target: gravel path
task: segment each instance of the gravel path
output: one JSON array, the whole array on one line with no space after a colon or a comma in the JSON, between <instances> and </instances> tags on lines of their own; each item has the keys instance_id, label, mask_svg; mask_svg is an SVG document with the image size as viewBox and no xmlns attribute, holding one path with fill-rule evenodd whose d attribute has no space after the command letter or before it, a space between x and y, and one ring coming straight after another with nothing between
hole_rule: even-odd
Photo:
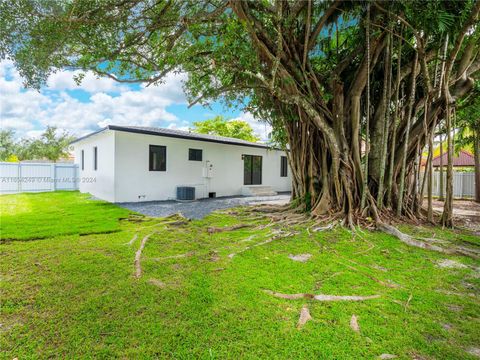
<instances>
[{"instance_id":1,"label":"gravel path","mask_svg":"<svg viewBox=\"0 0 480 360\"><path fill-rule=\"evenodd\" d=\"M256 205L263 204L282 205L288 203L290 196L289 192L274 196L254 197L229 197L210 199L203 199L190 202L166 201L137 202L131 203L120 203L116 205L132 210L151 217L163 217L180 212L187 218L200 219L204 217L213 211L221 209L225 209L245 205Z\"/></svg>"}]
</instances>

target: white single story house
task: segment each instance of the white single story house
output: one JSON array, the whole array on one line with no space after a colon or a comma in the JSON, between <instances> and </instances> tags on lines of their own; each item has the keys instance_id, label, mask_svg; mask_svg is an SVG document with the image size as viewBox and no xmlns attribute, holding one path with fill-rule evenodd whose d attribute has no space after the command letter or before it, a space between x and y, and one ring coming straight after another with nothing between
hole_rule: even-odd
<instances>
[{"instance_id":1,"label":"white single story house","mask_svg":"<svg viewBox=\"0 0 480 360\"><path fill-rule=\"evenodd\" d=\"M89 193L98 198L111 202L131 202L179 199L185 191L196 199L214 197L241 195L272 195L278 192L291 191L290 171L285 152L260 143L255 143L237 139L162 128L110 125L98 131L77 139L73 142L75 158L75 162L79 167L79 181L80 191Z\"/></svg>"}]
</instances>

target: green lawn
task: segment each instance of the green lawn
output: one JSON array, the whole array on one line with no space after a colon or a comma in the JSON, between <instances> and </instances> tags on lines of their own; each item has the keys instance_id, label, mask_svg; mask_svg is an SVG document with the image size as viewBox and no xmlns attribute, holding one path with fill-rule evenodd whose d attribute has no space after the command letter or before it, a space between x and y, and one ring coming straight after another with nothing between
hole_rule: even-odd
<instances>
[{"instance_id":1,"label":"green lawn","mask_svg":"<svg viewBox=\"0 0 480 360\"><path fill-rule=\"evenodd\" d=\"M46 194L2 196L2 237L22 239L48 236L42 240L6 241L0 244L1 298L0 356L5 359L48 358L268 358L373 359L382 354L395 354L401 359L476 359L468 351L480 347L479 262L465 257L455 257L409 247L390 236L372 232L360 232L355 236L343 229L315 233L304 228L282 229L278 226L262 227L267 221L237 208L233 214L215 213L205 219L178 226L168 225L169 219L149 219L141 223L117 219L126 215L125 211L111 205L89 200L77 193L50 193ZM290 300L274 297L263 290L285 293L305 293L339 295L380 295L380 298L359 302L322 302L304 299ZM134 279L134 258L143 237L153 232L142 253L142 277ZM476 237L452 231L438 231L437 238L458 241L465 240L475 246ZM249 222L254 226L227 232L209 233L206 229ZM296 327L302 305L307 305L313 318L301 330ZM299 231L296 235L261 244L280 231ZM439 268L437 262L450 259L466 266L462 268ZM288 255L309 253L313 256L305 263L292 261ZM353 331L349 325L352 314L357 315L360 332ZM411 231L436 232L433 228L403 229ZM136 232L139 238L131 245L127 244ZM152 285L152 279L163 282L163 287Z\"/></svg>"},{"instance_id":2,"label":"green lawn","mask_svg":"<svg viewBox=\"0 0 480 360\"><path fill-rule=\"evenodd\" d=\"M0 200L0 209L1 219L0 240L22 240L47 238L61 235L78 234L83 235L97 233L115 232L120 230L118 219L122 217L127 217L129 212L125 209L114 206L106 202L89 200L90 196L86 194L81 194L74 192L61 191L50 193L29 193L10 195L1 195Z\"/></svg>"}]
</instances>

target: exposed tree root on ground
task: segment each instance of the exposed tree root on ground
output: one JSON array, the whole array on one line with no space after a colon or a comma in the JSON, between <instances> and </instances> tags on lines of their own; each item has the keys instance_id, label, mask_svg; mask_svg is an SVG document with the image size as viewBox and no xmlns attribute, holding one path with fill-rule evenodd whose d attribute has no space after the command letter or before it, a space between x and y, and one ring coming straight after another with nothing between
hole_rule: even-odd
<instances>
[{"instance_id":1,"label":"exposed tree root on ground","mask_svg":"<svg viewBox=\"0 0 480 360\"><path fill-rule=\"evenodd\" d=\"M193 256L196 253L192 251L189 252L175 255L173 255L169 256L152 258L152 260L156 261L160 261L164 260L173 259L184 258Z\"/></svg>"},{"instance_id":2,"label":"exposed tree root on ground","mask_svg":"<svg viewBox=\"0 0 480 360\"><path fill-rule=\"evenodd\" d=\"M436 292L446 295L464 297L469 297L476 298L480 296L474 293L468 293L452 292L447 290L437 289Z\"/></svg>"},{"instance_id":3,"label":"exposed tree root on ground","mask_svg":"<svg viewBox=\"0 0 480 360\"><path fill-rule=\"evenodd\" d=\"M166 284L160 280L153 278L152 278L148 280L148 283L160 288L165 288Z\"/></svg>"},{"instance_id":4,"label":"exposed tree root on ground","mask_svg":"<svg viewBox=\"0 0 480 360\"><path fill-rule=\"evenodd\" d=\"M141 258L142 252L149 237L153 235L155 233L152 233L147 235L143 238L139 248L136 253L135 256L134 265L135 269L135 273L134 278L139 279L140 278L142 273L141 262Z\"/></svg>"},{"instance_id":5,"label":"exposed tree root on ground","mask_svg":"<svg viewBox=\"0 0 480 360\"><path fill-rule=\"evenodd\" d=\"M237 252L229 254L228 257L231 259L235 256L248 250L252 249L252 248L264 245L276 240L283 238L290 237L294 235L298 234L298 232L285 232L280 230L272 237L264 241L259 242L250 246L248 246L241 250Z\"/></svg>"},{"instance_id":6,"label":"exposed tree root on ground","mask_svg":"<svg viewBox=\"0 0 480 360\"><path fill-rule=\"evenodd\" d=\"M127 245L131 246L136 240L138 236L138 235L139 234L135 233L131 240L127 243L124 244Z\"/></svg>"},{"instance_id":7,"label":"exposed tree root on ground","mask_svg":"<svg viewBox=\"0 0 480 360\"><path fill-rule=\"evenodd\" d=\"M207 231L209 234L218 233L229 231L232 231L244 228L252 227L254 225L248 224L239 224L230 226L222 227L209 227L208 226Z\"/></svg>"},{"instance_id":8,"label":"exposed tree root on ground","mask_svg":"<svg viewBox=\"0 0 480 360\"><path fill-rule=\"evenodd\" d=\"M330 230L334 228L337 224L333 222L325 226L321 226L313 227L311 230L314 232L318 232Z\"/></svg>"},{"instance_id":9,"label":"exposed tree root on ground","mask_svg":"<svg viewBox=\"0 0 480 360\"><path fill-rule=\"evenodd\" d=\"M253 207L252 206L250 210L254 212L265 213L273 213L284 212L291 209L290 203L285 205L261 205Z\"/></svg>"},{"instance_id":10,"label":"exposed tree root on ground","mask_svg":"<svg viewBox=\"0 0 480 360\"><path fill-rule=\"evenodd\" d=\"M302 308L300 312L299 321L298 319L297 328L299 329L303 327L308 321L313 319L311 316L307 305L305 303Z\"/></svg>"},{"instance_id":11,"label":"exposed tree root on ground","mask_svg":"<svg viewBox=\"0 0 480 360\"><path fill-rule=\"evenodd\" d=\"M385 282L351 265L342 263L343 262L335 261L339 264L359 273L362 275L383 286L391 288L398 288L401 286L395 283Z\"/></svg>"},{"instance_id":12,"label":"exposed tree root on ground","mask_svg":"<svg viewBox=\"0 0 480 360\"><path fill-rule=\"evenodd\" d=\"M446 248L430 243L433 241L430 239L418 239L411 236L402 232L393 226L382 222L377 222L377 229L393 236L394 236L407 245L424 249L439 252L450 255L462 255L470 257L476 259L480 259L480 253L473 249L468 249L464 247L457 246L453 246L453 244L451 248ZM434 241L438 243L438 239Z\"/></svg>"},{"instance_id":13,"label":"exposed tree root on ground","mask_svg":"<svg viewBox=\"0 0 480 360\"><path fill-rule=\"evenodd\" d=\"M238 243L243 243L252 241L256 236L256 234L255 234L253 235L252 235L242 240L238 241Z\"/></svg>"},{"instance_id":14,"label":"exposed tree root on ground","mask_svg":"<svg viewBox=\"0 0 480 360\"><path fill-rule=\"evenodd\" d=\"M386 211L382 212L380 219L377 209L375 209L373 218L369 218L365 213L357 213L351 214L351 221L357 225L357 228L350 226L350 228L355 234L361 232L360 228L372 230L378 230L394 236L407 245L450 255L460 255L470 257L476 259L480 259L480 251L474 243L472 246L461 246L445 240L430 238L419 238L403 233L390 223L398 222L399 218L392 212ZM337 226L346 226L347 222L343 213L335 213L319 216L308 215L293 208L289 205L280 206L274 205L265 205L247 209L247 212L260 213L264 214L264 218L270 220L270 223L266 225L259 225L259 229L271 226L281 226L290 227L294 226L305 225L307 233L331 230ZM400 221L410 224L419 225L424 222L415 218L401 217ZM395 285L383 283L377 279L371 279L389 287L395 287ZM371 244L370 248L364 251L370 251L375 245Z\"/></svg>"},{"instance_id":15,"label":"exposed tree root on ground","mask_svg":"<svg viewBox=\"0 0 480 360\"><path fill-rule=\"evenodd\" d=\"M188 220L182 213L179 212L163 217L163 219L167 219L180 220L178 219Z\"/></svg>"},{"instance_id":16,"label":"exposed tree root on ground","mask_svg":"<svg viewBox=\"0 0 480 360\"><path fill-rule=\"evenodd\" d=\"M187 219L183 220L182 220L167 222L160 225L175 226L180 226L187 225L189 222L189 220Z\"/></svg>"},{"instance_id":17,"label":"exposed tree root on ground","mask_svg":"<svg viewBox=\"0 0 480 360\"><path fill-rule=\"evenodd\" d=\"M144 215L134 214L128 214L130 215L126 218L121 218L118 220L123 220L131 222L135 222L138 223L143 222L149 220Z\"/></svg>"},{"instance_id":18,"label":"exposed tree root on ground","mask_svg":"<svg viewBox=\"0 0 480 360\"><path fill-rule=\"evenodd\" d=\"M211 272L218 272L226 270L226 268L217 268L209 270Z\"/></svg>"},{"instance_id":19,"label":"exposed tree root on ground","mask_svg":"<svg viewBox=\"0 0 480 360\"><path fill-rule=\"evenodd\" d=\"M163 221L162 221L156 225L179 226L180 226L188 224L191 220L182 215L179 211L179 213L172 214L163 218Z\"/></svg>"},{"instance_id":20,"label":"exposed tree root on ground","mask_svg":"<svg viewBox=\"0 0 480 360\"><path fill-rule=\"evenodd\" d=\"M355 314L353 314L350 320L350 326L352 330L356 332L360 332L360 328L358 322L358 320Z\"/></svg>"},{"instance_id":21,"label":"exposed tree root on ground","mask_svg":"<svg viewBox=\"0 0 480 360\"><path fill-rule=\"evenodd\" d=\"M278 298L286 299L290 300L303 299L308 299L327 302L332 301L361 301L373 299L380 298L380 295L360 296L346 296L328 295L320 294L318 295L306 293L288 294L279 293L269 290L264 290L266 293Z\"/></svg>"}]
</instances>

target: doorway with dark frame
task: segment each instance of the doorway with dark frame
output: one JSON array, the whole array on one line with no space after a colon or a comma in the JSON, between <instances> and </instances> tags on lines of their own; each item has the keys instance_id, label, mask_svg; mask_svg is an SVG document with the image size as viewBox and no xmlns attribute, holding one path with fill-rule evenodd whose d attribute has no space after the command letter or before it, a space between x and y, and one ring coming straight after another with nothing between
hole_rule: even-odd
<instances>
[{"instance_id":1,"label":"doorway with dark frame","mask_svg":"<svg viewBox=\"0 0 480 360\"><path fill-rule=\"evenodd\" d=\"M262 185L262 156L252 155L243 155L244 165L244 185Z\"/></svg>"}]
</instances>

